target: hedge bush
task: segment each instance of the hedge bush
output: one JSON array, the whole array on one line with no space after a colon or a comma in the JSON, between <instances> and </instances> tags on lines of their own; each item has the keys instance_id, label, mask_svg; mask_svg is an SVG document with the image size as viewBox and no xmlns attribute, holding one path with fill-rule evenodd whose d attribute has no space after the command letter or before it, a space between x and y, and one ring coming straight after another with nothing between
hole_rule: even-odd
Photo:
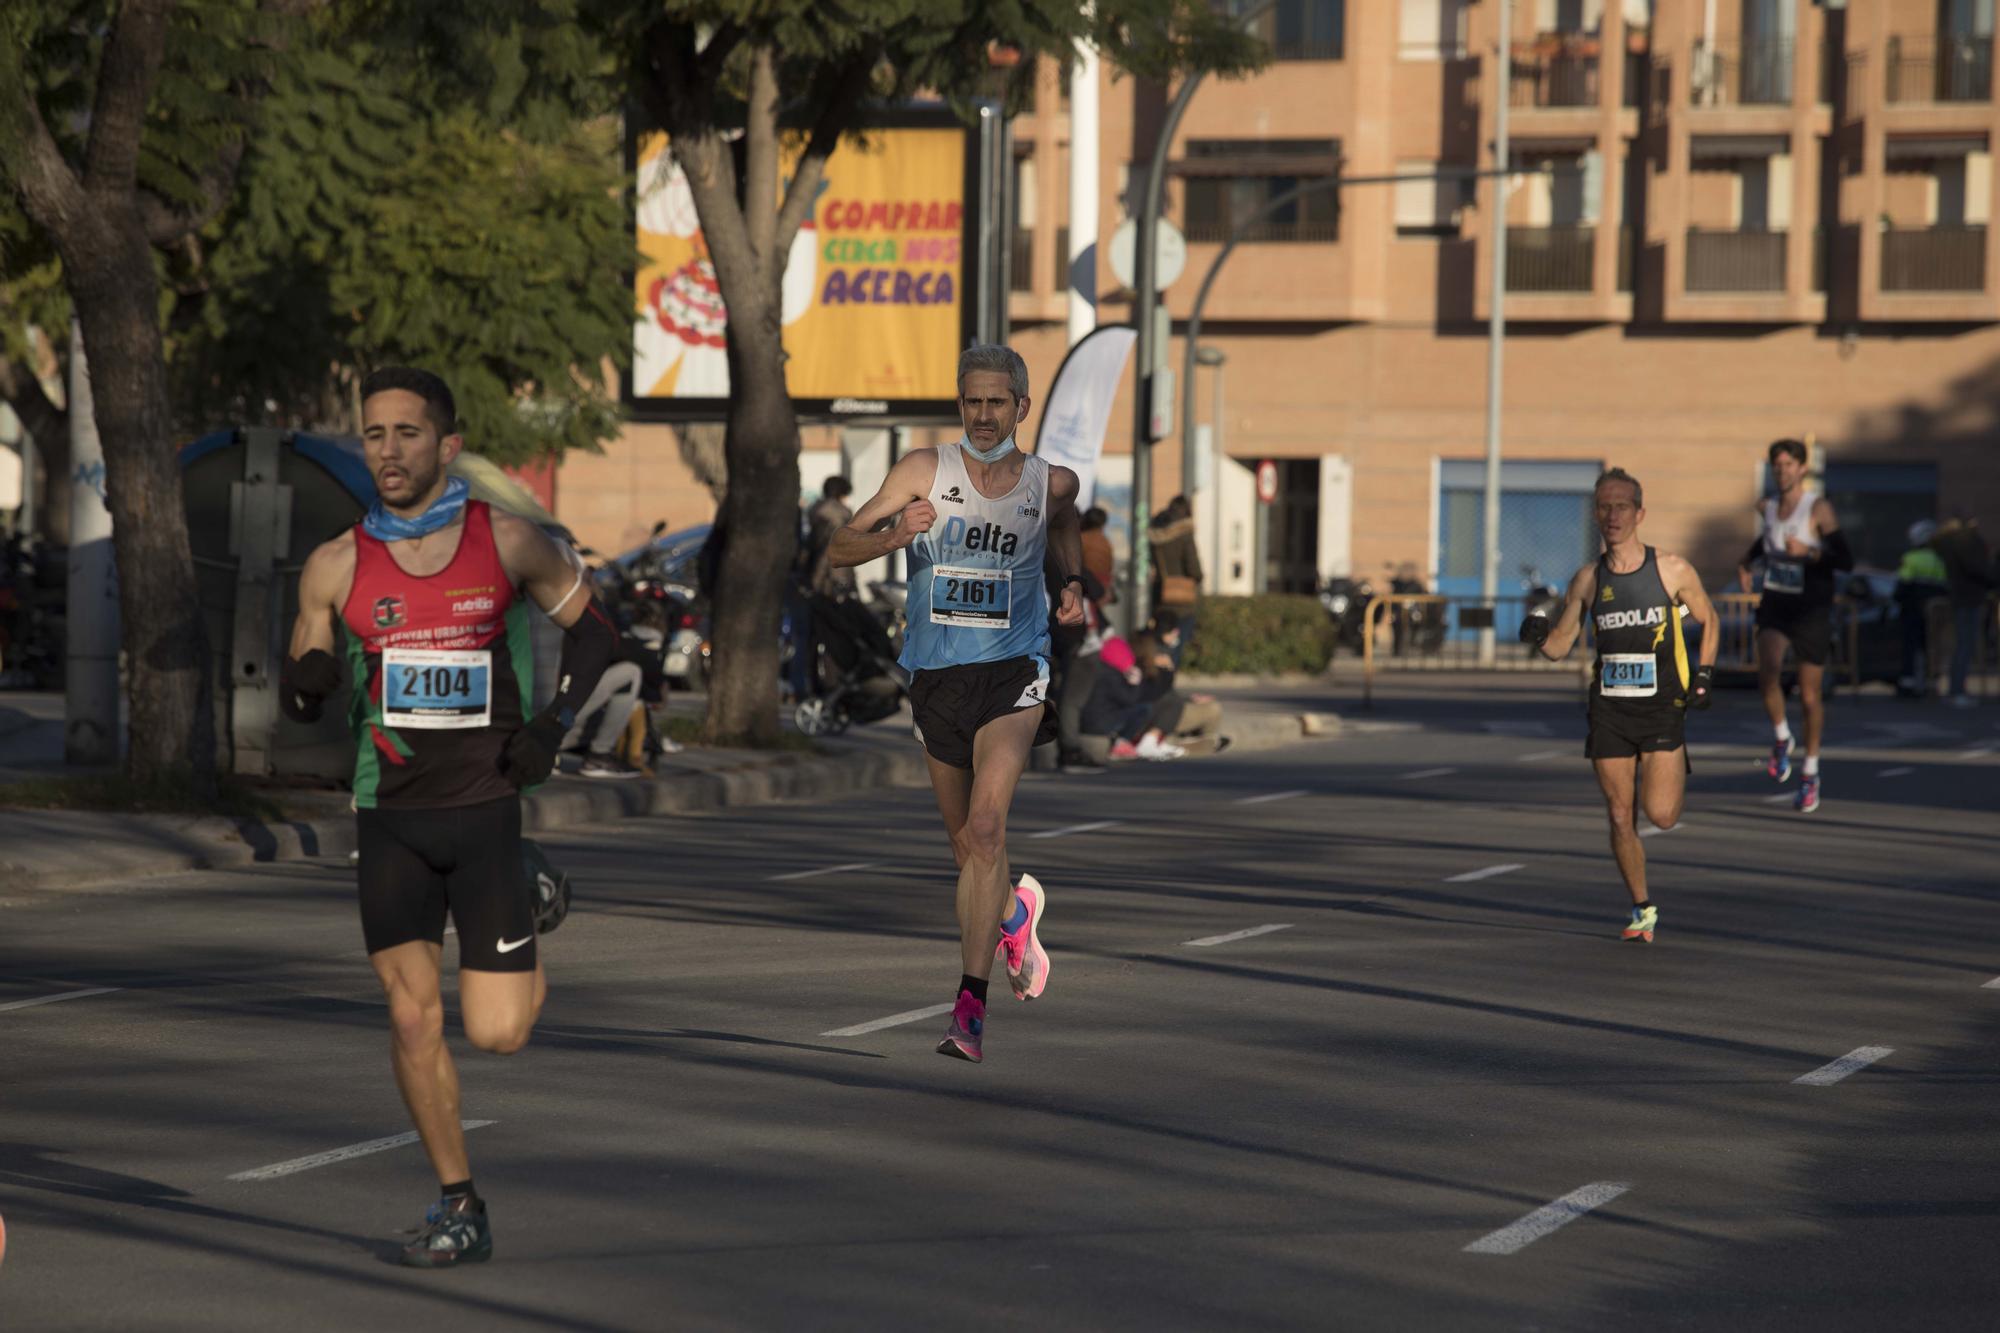
<instances>
[{"instance_id":1,"label":"hedge bush","mask_svg":"<svg viewBox=\"0 0 2000 1333\"><path fill-rule=\"evenodd\" d=\"M1234 673L1271 674L1294 672L1317 674L1326 671L1336 647L1336 627L1316 597L1291 594L1264 594L1251 596L1203 598L1197 610L1197 628L1184 666L1190 671L1211 674Z\"/></svg>"}]
</instances>

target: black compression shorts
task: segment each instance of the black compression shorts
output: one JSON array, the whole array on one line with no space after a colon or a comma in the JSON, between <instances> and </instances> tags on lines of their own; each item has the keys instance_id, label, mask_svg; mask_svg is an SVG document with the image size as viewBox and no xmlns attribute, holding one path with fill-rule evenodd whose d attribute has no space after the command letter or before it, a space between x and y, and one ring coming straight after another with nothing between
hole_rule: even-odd
<instances>
[{"instance_id":1,"label":"black compression shorts","mask_svg":"<svg viewBox=\"0 0 2000 1333\"><path fill-rule=\"evenodd\" d=\"M959 769L972 768L975 734L989 722L1028 708L1041 710L1042 719L1033 743L1040 746L1055 739L1055 710L1048 706L1050 669L1046 658L1035 655L918 671L910 686L909 695L918 737L932 758Z\"/></svg>"},{"instance_id":2,"label":"black compression shorts","mask_svg":"<svg viewBox=\"0 0 2000 1333\"><path fill-rule=\"evenodd\" d=\"M1829 662L1832 639L1831 607L1823 603L1815 604L1801 596L1765 593L1758 605L1754 624L1758 631L1771 630L1785 635L1800 662L1823 667Z\"/></svg>"},{"instance_id":3,"label":"black compression shorts","mask_svg":"<svg viewBox=\"0 0 2000 1333\"><path fill-rule=\"evenodd\" d=\"M1684 751L1685 712L1681 709L1652 707L1640 709L1619 707L1604 700L1592 700L1589 710L1589 729L1585 750L1586 756L1592 760L1634 757L1642 753Z\"/></svg>"},{"instance_id":4,"label":"black compression shorts","mask_svg":"<svg viewBox=\"0 0 2000 1333\"><path fill-rule=\"evenodd\" d=\"M511 796L475 805L425 809L364 808L357 811L359 901L365 945L371 954L420 939L441 945L448 911L458 933L461 968L500 972L531 972L537 957L534 907L526 890L522 867L520 799Z\"/></svg>"}]
</instances>

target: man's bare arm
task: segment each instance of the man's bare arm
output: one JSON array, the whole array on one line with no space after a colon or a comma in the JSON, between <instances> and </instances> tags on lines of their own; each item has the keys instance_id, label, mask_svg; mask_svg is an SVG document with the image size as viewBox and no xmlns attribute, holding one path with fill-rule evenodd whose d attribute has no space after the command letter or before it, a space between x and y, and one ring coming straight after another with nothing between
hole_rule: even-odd
<instances>
[{"instance_id":1,"label":"man's bare arm","mask_svg":"<svg viewBox=\"0 0 2000 1333\"><path fill-rule=\"evenodd\" d=\"M936 451L916 450L895 463L876 495L861 507L847 525L834 533L826 551L826 562L835 569L861 565L909 546L920 532L929 530L937 516L927 497L936 474ZM899 521L880 533L873 529L892 517Z\"/></svg>"},{"instance_id":2,"label":"man's bare arm","mask_svg":"<svg viewBox=\"0 0 2000 1333\"><path fill-rule=\"evenodd\" d=\"M527 518L495 512L492 518L495 542L508 575L558 627L566 629L574 625L592 599L591 587L583 569L556 540Z\"/></svg>"},{"instance_id":3,"label":"man's bare arm","mask_svg":"<svg viewBox=\"0 0 2000 1333\"><path fill-rule=\"evenodd\" d=\"M1068 625L1083 623L1082 588L1066 580L1083 572L1080 517L1075 502L1080 492L1080 481L1072 470L1057 466L1050 468L1047 560L1063 580L1057 616L1058 623Z\"/></svg>"},{"instance_id":4,"label":"man's bare arm","mask_svg":"<svg viewBox=\"0 0 2000 1333\"><path fill-rule=\"evenodd\" d=\"M1542 655L1551 660L1561 661L1570 652L1582 631L1582 618L1596 590L1595 579L1596 567L1594 563L1580 568L1568 588L1563 607L1548 637L1539 648Z\"/></svg>"},{"instance_id":5,"label":"man's bare arm","mask_svg":"<svg viewBox=\"0 0 2000 1333\"><path fill-rule=\"evenodd\" d=\"M350 590L355 563L355 548L352 536L347 533L314 549L300 575L299 609L279 676L279 701L282 712L291 720L309 725L319 720L324 702L341 688L340 664L334 654L340 609Z\"/></svg>"},{"instance_id":6,"label":"man's bare arm","mask_svg":"<svg viewBox=\"0 0 2000 1333\"><path fill-rule=\"evenodd\" d=\"M1701 639L1697 666L1712 666L1718 657L1720 642L1720 619L1694 568L1683 557L1662 554L1659 558L1660 571L1670 597L1677 603L1685 607L1701 628Z\"/></svg>"}]
</instances>

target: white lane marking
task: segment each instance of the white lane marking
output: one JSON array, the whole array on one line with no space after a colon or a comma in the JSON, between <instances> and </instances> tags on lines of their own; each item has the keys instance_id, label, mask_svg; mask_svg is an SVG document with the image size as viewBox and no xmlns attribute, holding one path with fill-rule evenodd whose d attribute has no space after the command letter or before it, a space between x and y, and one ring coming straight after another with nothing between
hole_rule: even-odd
<instances>
[{"instance_id":1,"label":"white lane marking","mask_svg":"<svg viewBox=\"0 0 2000 1333\"><path fill-rule=\"evenodd\" d=\"M2000 989L2000 977L1997 977L1992 980L1983 984L1982 988L1993 989Z\"/></svg>"},{"instance_id":2,"label":"white lane marking","mask_svg":"<svg viewBox=\"0 0 2000 1333\"><path fill-rule=\"evenodd\" d=\"M1108 820L1091 822L1032 833L1028 836L1033 839L1049 839L1120 826L1122 821Z\"/></svg>"},{"instance_id":3,"label":"white lane marking","mask_svg":"<svg viewBox=\"0 0 2000 1333\"><path fill-rule=\"evenodd\" d=\"M1877 778L1894 778L1908 775L1916 771L1913 766L1899 766L1883 770L1877 774Z\"/></svg>"},{"instance_id":4,"label":"white lane marking","mask_svg":"<svg viewBox=\"0 0 2000 1333\"><path fill-rule=\"evenodd\" d=\"M42 1005L115 992L123 988L103 987L67 991L39 997L0 1004L0 1011L24 1009Z\"/></svg>"},{"instance_id":5,"label":"white lane marking","mask_svg":"<svg viewBox=\"0 0 2000 1333\"><path fill-rule=\"evenodd\" d=\"M849 872L873 867L879 863L866 862L862 863L849 863L794 872L769 877L768 882L796 881L823 875Z\"/></svg>"},{"instance_id":6,"label":"white lane marking","mask_svg":"<svg viewBox=\"0 0 2000 1333\"><path fill-rule=\"evenodd\" d=\"M1207 937L1186 941L1185 944L1192 947L1210 947L1276 932L1292 928L1289 924L1269 924L1221 935Z\"/></svg>"},{"instance_id":7,"label":"white lane marking","mask_svg":"<svg viewBox=\"0 0 2000 1333\"><path fill-rule=\"evenodd\" d=\"M1239 805L1253 805L1290 799L1311 794L1308 789L1293 789L1238 799L1232 803Z\"/></svg>"},{"instance_id":8,"label":"white lane marking","mask_svg":"<svg viewBox=\"0 0 2000 1333\"><path fill-rule=\"evenodd\" d=\"M1465 1246L1464 1252L1487 1254L1511 1255L1625 1193L1632 1187L1626 1182L1597 1182L1582 1187Z\"/></svg>"},{"instance_id":9,"label":"white lane marking","mask_svg":"<svg viewBox=\"0 0 2000 1333\"><path fill-rule=\"evenodd\" d=\"M1761 798L1763 803L1772 804L1797 800L1794 792L1781 792Z\"/></svg>"},{"instance_id":10,"label":"white lane marking","mask_svg":"<svg viewBox=\"0 0 2000 1333\"><path fill-rule=\"evenodd\" d=\"M1499 864L1449 877L1443 882L1452 883L1460 883L1473 882L1510 873L1524 868L1519 864Z\"/></svg>"},{"instance_id":11,"label":"white lane marking","mask_svg":"<svg viewBox=\"0 0 2000 1333\"><path fill-rule=\"evenodd\" d=\"M1671 832L1681 827L1681 824L1677 824L1670 828L1663 828L1651 825L1639 831L1639 836L1645 838Z\"/></svg>"},{"instance_id":12,"label":"white lane marking","mask_svg":"<svg viewBox=\"0 0 2000 1333\"><path fill-rule=\"evenodd\" d=\"M1795 1084L1825 1086L1833 1084L1893 1053L1893 1048L1877 1046L1864 1046L1794 1080Z\"/></svg>"},{"instance_id":13,"label":"white lane marking","mask_svg":"<svg viewBox=\"0 0 2000 1333\"><path fill-rule=\"evenodd\" d=\"M1994 754L1994 748L1989 745L1979 745L1967 749L1962 752L1963 757L1973 759L1986 757Z\"/></svg>"},{"instance_id":14,"label":"white lane marking","mask_svg":"<svg viewBox=\"0 0 2000 1333\"><path fill-rule=\"evenodd\" d=\"M1561 756L1564 752L1558 749L1550 749L1536 752L1518 757L1518 762L1537 762Z\"/></svg>"},{"instance_id":15,"label":"white lane marking","mask_svg":"<svg viewBox=\"0 0 2000 1333\"><path fill-rule=\"evenodd\" d=\"M954 1007L954 1003L943 1003L901 1013L851 1026L827 1031L819 1035L829 1037L848 1037L865 1035L877 1031L942 1015L951 1012Z\"/></svg>"},{"instance_id":16,"label":"white lane marking","mask_svg":"<svg viewBox=\"0 0 2000 1333\"><path fill-rule=\"evenodd\" d=\"M414 1131L356 1144L230 1175L227 1179L233 1182L258 1181L271 1179L418 1142L420 1137ZM491 1120L461 1120L462 1129L469 1131L496 1123Z\"/></svg>"},{"instance_id":17,"label":"white lane marking","mask_svg":"<svg viewBox=\"0 0 2000 1333\"><path fill-rule=\"evenodd\" d=\"M1420 780L1444 776L1456 773L1456 769L1452 767L1440 767L1401 774L1399 780Z\"/></svg>"}]
</instances>

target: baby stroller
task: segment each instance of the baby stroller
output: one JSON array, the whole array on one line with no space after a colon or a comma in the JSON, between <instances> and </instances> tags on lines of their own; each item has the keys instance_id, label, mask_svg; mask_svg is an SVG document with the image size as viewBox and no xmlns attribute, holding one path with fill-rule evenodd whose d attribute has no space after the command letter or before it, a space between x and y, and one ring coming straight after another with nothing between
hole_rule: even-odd
<instances>
[{"instance_id":1,"label":"baby stroller","mask_svg":"<svg viewBox=\"0 0 2000 1333\"><path fill-rule=\"evenodd\" d=\"M877 721L899 711L910 677L895 659L895 649L884 626L859 600L837 600L814 593L807 598L812 614L812 646L817 656L814 678L818 693L797 703L793 717L799 732L809 736L839 734L852 724Z\"/></svg>"}]
</instances>

